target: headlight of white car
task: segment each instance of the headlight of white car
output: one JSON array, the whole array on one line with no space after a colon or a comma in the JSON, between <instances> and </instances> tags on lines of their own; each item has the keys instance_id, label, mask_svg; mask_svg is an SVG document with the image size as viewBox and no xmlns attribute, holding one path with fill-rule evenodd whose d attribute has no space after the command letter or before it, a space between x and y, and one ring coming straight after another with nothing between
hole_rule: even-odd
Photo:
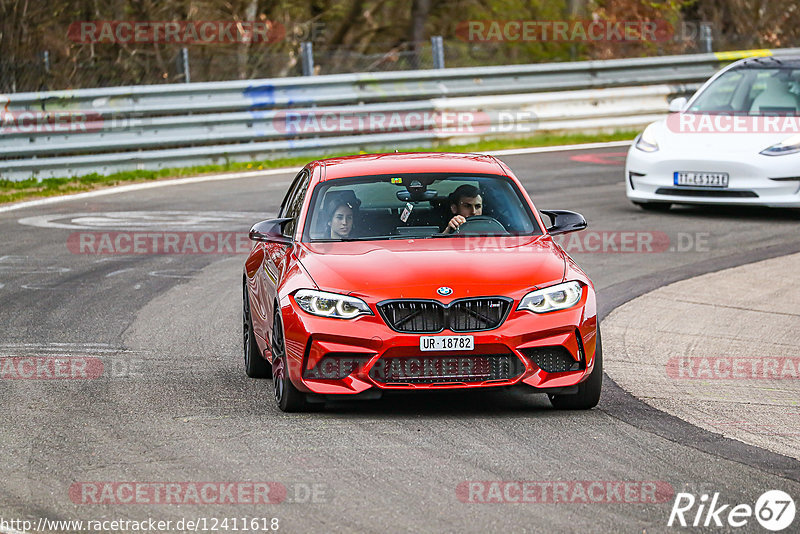
<instances>
[{"instance_id":1,"label":"headlight of white car","mask_svg":"<svg viewBox=\"0 0 800 534\"><path fill-rule=\"evenodd\" d=\"M360 315L371 315L372 313L369 307L363 300L350 296L327 292L307 289L302 289L295 293L294 298L298 305L305 311L313 315L335 318L350 319L354 318Z\"/></svg>"},{"instance_id":2,"label":"headlight of white car","mask_svg":"<svg viewBox=\"0 0 800 534\"><path fill-rule=\"evenodd\" d=\"M582 294L581 284L576 281L570 281L531 292L525 295L519 304L518 309L523 310L528 310L537 313L545 313L570 308L579 302Z\"/></svg>"},{"instance_id":3,"label":"headlight of white car","mask_svg":"<svg viewBox=\"0 0 800 534\"><path fill-rule=\"evenodd\" d=\"M759 153L770 156L776 156L796 153L800 151L800 134L796 134L786 139L781 142L771 146Z\"/></svg>"},{"instance_id":4,"label":"headlight of white car","mask_svg":"<svg viewBox=\"0 0 800 534\"><path fill-rule=\"evenodd\" d=\"M652 125L647 127L641 135L636 143L636 148L642 151L650 153L660 150L658 144L654 134Z\"/></svg>"}]
</instances>

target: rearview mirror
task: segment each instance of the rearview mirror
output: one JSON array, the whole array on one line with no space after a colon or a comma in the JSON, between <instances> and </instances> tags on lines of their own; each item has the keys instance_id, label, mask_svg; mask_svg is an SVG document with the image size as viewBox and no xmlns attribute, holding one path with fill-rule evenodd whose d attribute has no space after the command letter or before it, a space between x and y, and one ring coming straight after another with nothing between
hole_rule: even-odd
<instances>
[{"instance_id":1,"label":"rearview mirror","mask_svg":"<svg viewBox=\"0 0 800 534\"><path fill-rule=\"evenodd\" d=\"M679 97L669 102L669 112L674 113L681 112L686 104L688 99L684 97Z\"/></svg>"},{"instance_id":2,"label":"rearview mirror","mask_svg":"<svg viewBox=\"0 0 800 534\"><path fill-rule=\"evenodd\" d=\"M294 219L289 218L278 218L261 221L251 227L249 234L249 239L260 242L269 242L287 244L292 244L292 238L288 237L283 234L283 230L286 223Z\"/></svg>"},{"instance_id":3,"label":"rearview mirror","mask_svg":"<svg viewBox=\"0 0 800 534\"><path fill-rule=\"evenodd\" d=\"M437 190L413 191L399 190L396 194L397 199L404 202L415 201L426 201L431 200L437 197Z\"/></svg>"},{"instance_id":4,"label":"rearview mirror","mask_svg":"<svg viewBox=\"0 0 800 534\"><path fill-rule=\"evenodd\" d=\"M586 229L588 225L584 217L580 214L575 212L564 210L541 210L541 212L549 216L552 222L551 226L546 229L550 235L563 234Z\"/></svg>"}]
</instances>

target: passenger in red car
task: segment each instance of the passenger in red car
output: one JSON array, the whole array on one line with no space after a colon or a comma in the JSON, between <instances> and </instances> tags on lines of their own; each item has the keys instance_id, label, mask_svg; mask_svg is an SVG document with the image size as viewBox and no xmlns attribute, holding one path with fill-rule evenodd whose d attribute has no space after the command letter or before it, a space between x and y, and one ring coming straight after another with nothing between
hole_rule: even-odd
<instances>
[{"instance_id":1,"label":"passenger in red car","mask_svg":"<svg viewBox=\"0 0 800 534\"><path fill-rule=\"evenodd\" d=\"M354 221L357 216L361 201L357 198L352 190L339 191L331 192L325 200L326 206L324 213L327 214L325 220L326 228L324 234L324 238L328 239L339 240L350 239L354 237Z\"/></svg>"},{"instance_id":2,"label":"passenger in red car","mask_svg":"<svg viewBox=\"0 0 800 534\"><path fill-rule=\"evenodd\" d=\"M450 196L450 208L453 215L443 233L448 234L458 230L460 225L466 222L467 217L478 216L482 215L482 196L479 189L475 186L467 184L463 184L456 189Z\"/></svg>"},{"instance_id":3,"label":"passenger in red car","mask_svg":"<svg viewBox=\"0 0 800 534\"><path fill-rule=\"evenodd\" d=\"M346 203L342 202L335 209L329 222L330 232L329 239L347 239L349 238L353 228L354 209Z\"/></svg>"}]
</instances>

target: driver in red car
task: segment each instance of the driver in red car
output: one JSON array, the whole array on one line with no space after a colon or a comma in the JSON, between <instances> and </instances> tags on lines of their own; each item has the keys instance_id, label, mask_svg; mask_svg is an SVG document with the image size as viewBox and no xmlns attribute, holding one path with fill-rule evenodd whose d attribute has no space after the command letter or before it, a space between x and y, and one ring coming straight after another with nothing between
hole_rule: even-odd
<instances>
[{"instance_id":1,"label":"driver in red car","mask_svg":"<svg viewBox=\"0 0 800 534\"><path fill-rule=\"evenodd\" d=\"M455 232L469 217L482 215L483 204L482 197L479 189L475 186L467 184L463 184L449 195L450 205L451 212L455 215L449 221L447 226L442 233L447 234Z\"/></svg>"}]
</instances>

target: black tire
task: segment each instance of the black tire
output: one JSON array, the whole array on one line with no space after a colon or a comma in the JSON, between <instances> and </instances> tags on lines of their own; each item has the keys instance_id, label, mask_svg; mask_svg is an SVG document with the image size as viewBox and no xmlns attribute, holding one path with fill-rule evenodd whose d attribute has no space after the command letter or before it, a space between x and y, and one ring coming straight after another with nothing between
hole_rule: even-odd
<instances>
[{"instance_id":1,"label":"black tire","mask_svg":"<svg viewBox=\"0 0 800 534\"><path fill-rule=\"evenodd\" d=\"M602 387L603 368L602 361L602 347L601 343L600 330L598 325L597 335L596 352L594 367L592 372L588 379L578 385L578 393L569 395L549 395L550 401L554 408L562 410L586 410L595 407L598 403L600 398Z\"/></svg>"},{"instance_id":2,"label":"black tire","mask_svg":"<svg viewBox=\"0 0 800 534\"><path fill-rule=\"evenodd\" d=\"M273 341L272 345L273 357L273 386L276 403L283 412L300 412L308 409L306 395L295 388L288 375L283 326L279 309L276 303L273 326Z\"/></svg>"},{"instance_id":3,"label":"black tire","mask_svg":"<svg viewBox=\"0 0 800 534\"><path fill-rule=\"evenodd\" d=\"M252 326L251 311L246 284L243 289L243 348L245 372L248 377L257 379L270 378L272 375L272 369L270 364L260 353Z\"/></svg>"},{"instance_id":4,"label":"black tire","mask_svg":"<svg viewBox=\"0 0 800 534\"><path fill-rule=\"evenodd\" d=\"M666 212L670 210L672 205L671 203L663 202L649 202L645 203L641 202L633 202L633 204L646 211L657 212Z\"/></svg>"}]
</instances>

